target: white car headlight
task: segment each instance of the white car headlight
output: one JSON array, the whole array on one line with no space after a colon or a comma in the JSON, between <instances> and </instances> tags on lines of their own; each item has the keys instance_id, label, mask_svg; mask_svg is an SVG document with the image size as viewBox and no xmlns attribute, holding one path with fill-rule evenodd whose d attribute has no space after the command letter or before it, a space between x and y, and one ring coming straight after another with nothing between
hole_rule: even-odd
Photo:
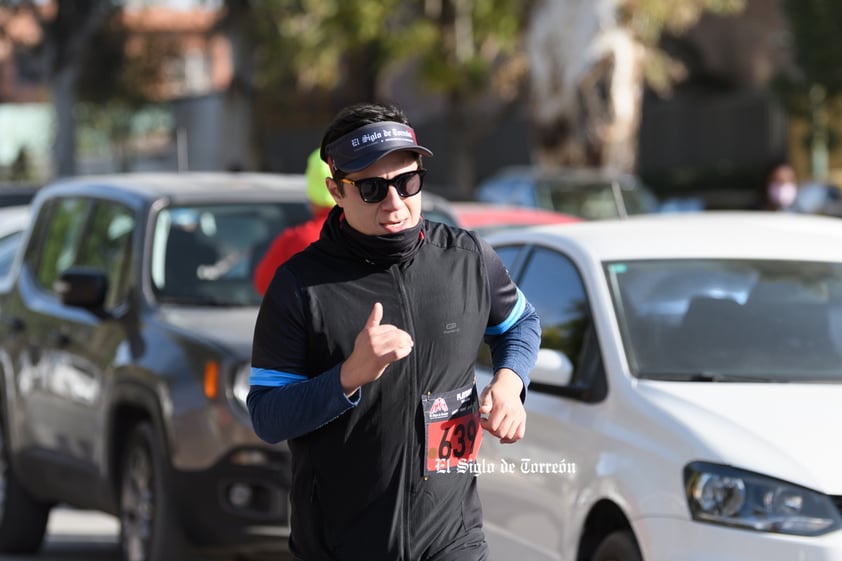
<instances>
[{"instance_id":1,"label":"white car headlight","mask_svg":"<svg viewBox=\"0 0 842 561\"><path fill-rule=\"evenodd\" d=\"M759 474L726 466L701 462L693 462L684 468L686 496L691 514L694 520L744 528L759 531L808 536L820 535L839 529L842 525L840 513L829 496L804 487Z\"/></svg>"},{"instance_id":2,"label":"white car headlight","mask_svg":"<svg viewBox=\"0 0 842 561\"><path fill-rule=\"evenodd\" d=\"M250 363L245 363L238 368L234 375L232 385L232 394L235 399L242 407L244 411L248 412L246 400L250 389L250 381L251 367Z\"/></svg>"}]
</instances>

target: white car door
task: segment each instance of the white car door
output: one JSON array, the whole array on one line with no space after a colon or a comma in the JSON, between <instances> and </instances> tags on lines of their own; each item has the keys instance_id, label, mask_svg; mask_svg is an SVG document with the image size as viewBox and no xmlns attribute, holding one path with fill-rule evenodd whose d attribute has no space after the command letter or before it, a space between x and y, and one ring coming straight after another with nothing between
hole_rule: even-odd
<instances>
[{"instance_id":1,"label":"white car door","mask_svg":"<svg viewBox=\"0 0 842 561\"><path fill-rule=\"evenodd\" d=\"M574 262L554 249L522 247L520 252L509 246L498 250L518 285L538 312L542 325L542 348L526 401L528 415L526 437L518 443L502 445L495 439L486 436L480 453L479 482L484 512L484 525L493 561L516 559L573 561L583 519L587 512L580 504L588 499L579 495L588 486L578 478L593 471L593 464L599 461L598 447L592 445L598 437L593 429L600 422L598 411L606 390L602 359L596 340L591 310L584 284ZM490 372L481 360L478 370L478 385L483 388L490 380Z\"/></svg>"}]
</instances>

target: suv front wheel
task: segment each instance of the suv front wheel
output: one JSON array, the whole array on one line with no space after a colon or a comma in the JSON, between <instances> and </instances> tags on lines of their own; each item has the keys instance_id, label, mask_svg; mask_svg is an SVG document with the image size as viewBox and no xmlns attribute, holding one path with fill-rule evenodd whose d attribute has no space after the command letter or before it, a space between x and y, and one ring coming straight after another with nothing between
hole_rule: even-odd
<instances>
[{"instance_id":1,"label":"suv front wheel","mask_svg":"<svg viewBox=\"0 0 842 561\"><path fill-rule=\"evenodd\" d=\"M174 506L170 500L171 490L167 483L168 466L163 444L149 423L143 422L137 425L132 432L121 463L120 537L124 561L170 561L183 558L184 546Z\"/></svg>"}]
</instances>

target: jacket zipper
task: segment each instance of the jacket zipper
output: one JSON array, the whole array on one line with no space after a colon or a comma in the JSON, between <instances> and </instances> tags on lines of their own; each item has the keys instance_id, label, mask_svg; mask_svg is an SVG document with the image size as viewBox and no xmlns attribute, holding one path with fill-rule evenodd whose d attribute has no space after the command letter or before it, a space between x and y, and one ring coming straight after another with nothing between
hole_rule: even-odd
<instances>
[{"instance_id":1,"label":"jacket zipper","mask_svg":"<svg viewBox=\"0 0 842 561\"><path fill-rule=\"evenodd\" d=\"M409 382L407 386L409 403L413 405L410 409L412 414L406 425L406 437L403 458L406 481L401 524L403 528L404 544L403 559L411 561L411 536L410 519L412 495L412 489L416 459L414 457L414 435L415 413L417 407L416 390L418 383L418 370L415 358L418 353L410 353L411 358L408 368ZM392 271L401 301L401 306L408 331L415 339L414 324L403 280L403 275L399 265L394 265Z\"/></svg>"}]
</instances>

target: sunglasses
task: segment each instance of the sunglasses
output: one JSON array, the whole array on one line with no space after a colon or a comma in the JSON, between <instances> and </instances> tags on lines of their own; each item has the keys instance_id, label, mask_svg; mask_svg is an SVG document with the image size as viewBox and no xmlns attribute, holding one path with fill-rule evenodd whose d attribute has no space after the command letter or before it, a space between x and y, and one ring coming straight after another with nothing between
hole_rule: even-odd
<instances>
[{"instance_id":1,"label":"sunglasses","mask_svg":"<svg viewBox=\"0 0 842 561\"><path fill-rule=\"evenodd\" d=\"M389 185L394 185L399 195L403 198L410 197L416 195L421 191L426 170L424 169L420 169L400 174L390 179L376 177L353 180L342 178L341 182L353 185L358 189L361 199L367 203L378 203L384 200L388 193Z\"/></svg>"}]
</instances>

